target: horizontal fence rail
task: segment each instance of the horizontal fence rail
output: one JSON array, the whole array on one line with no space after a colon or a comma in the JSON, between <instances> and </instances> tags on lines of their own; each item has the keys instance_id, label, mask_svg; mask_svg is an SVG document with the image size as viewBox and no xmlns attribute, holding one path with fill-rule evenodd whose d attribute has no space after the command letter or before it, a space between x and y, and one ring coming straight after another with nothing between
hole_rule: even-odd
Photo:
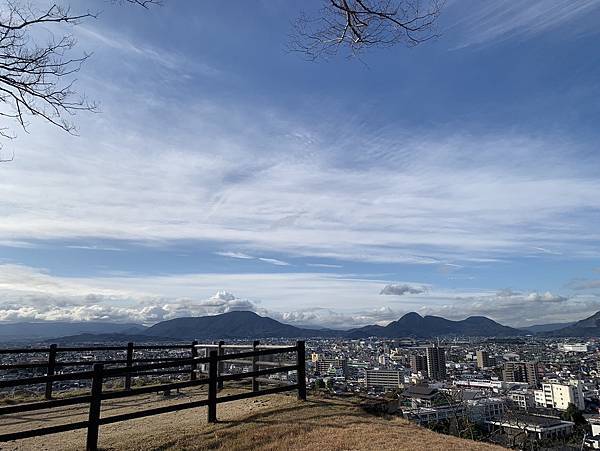
<instances>
[{"instance_id":1,"label":"horizontal fence rail","mask_svg":"<svg viewBox=\"0 0 600 451\"><path fill-rule=\"evenodd\" d=\"M306 400L305 341L298 341L295 346L261 346L257 340L250 345L227 345L222 341L217 344L199 344L195 341L190 345L134 346L132 342L125 346L105 346L86 348L59 348L55 344L46 349L34 348L0 350L0 354L17 354L48 353L48 362L25 364L17 363L0 366L0 369L14 369L47 367L47 375L0 381L0 388L40 384L46 384L45 396L47 400L0 407L0 415L37 411L78 404L89 404L88 420L4 434L0 434L0 442L3 442L73 430L87 428L86 450L97 450L100 425L118 422L186 409L208 406L208 422L217 422L217 404L289 391L297 391L299 400ZM207 398L105 417L101 417L102 401L196 386L208 385ZM73 362L56 362L56 354L60 352L79 352L107 351L126 351L127 359L105 360L85 363L93 365L94 370L55 374L55 368L62 366L80 366L81 361ZM55 381L91 380L91 391L87 395L51 399L52 385ZM164 373L182 372L189 374L190 380L131 388L131 377ZM169 357L133 359L134 350L190 349L191 357ZM237 381L252 378L252 391L218 397L218 392L226 381ZM282 382L261 377L275 374L296 372L296 383L261 389L260 382ZM125 388L121 390L103 391L103 384L108 378L125 377ZM260 360L259 357L285 355L295 353L295 364L289 364ZM249 371L232 374L223 374L224 363L251 367ZM208 377L198 378L198 364L208 364ZM208 357L200 357L198 351L203 348L210 349ZM107 368L106 365L125 364L125 366ZM185 370L178 370L183 366L190 366Z\"/></svg>"},{"instance_id":2,"label":"horizontal fence rail","mask_svg":"<svg viewBox=\"0 0 600 451\"><path fill-rule=\"evenodd\" d=\"M182 365L190 365L189 373L191 378L196 379L196 363L184 363L186 359L198 356L197 341L193 341L189 344L150 345L129 343L125 346L110 346L72 347L66 346L60 347L54 343L47 348L24 348L0 349L0 355L39 354L47 354L46 361L41 361L0 364L0 370L14 370L39 369L46 368L46 376L53 376L59 368L63 371L70 367L91 367L99 362L108 365L124 365L129 368L136 362L180 361ZM67 353L85 353L87 352L118 352L123 353L125 358L105 359L100 360L96 359L68 361L58 360L59 355ZM160 356L149 358L135 358L135 351L167 351L167 350L183 352L189 350L189 357L180 357L172 356L168 357ZM56 380L47 379L45 387L44 395L47 400L53 399L53 384ZM186 371L175 369L167 371L153 373L153 375L170 374L185 374ZM126 373L124 383L126 389L131 388L131 376ZM137 374L141 376L145 374Z\"/></svg>"},{"instance_id":3,"label":"horizontal fence rail","mask_svg":"<svg viewBox=\"0 0 600 451\"><path fill-rule=\"evenodd\" d=\"M56 352L64 352L109 351L122 351L127 350L127 346L102 346L80 347L60 347L56 346ZM190 344L170 344L168 345L135 345L135 349L144 350L155 350L178 349L190 349ZM47 353L50 348L9 348L5 349L0 349L0 355L5 354ZM216 346L218 345L208 344L201 347L209 347Z\"/></svg>"}]
</instances>

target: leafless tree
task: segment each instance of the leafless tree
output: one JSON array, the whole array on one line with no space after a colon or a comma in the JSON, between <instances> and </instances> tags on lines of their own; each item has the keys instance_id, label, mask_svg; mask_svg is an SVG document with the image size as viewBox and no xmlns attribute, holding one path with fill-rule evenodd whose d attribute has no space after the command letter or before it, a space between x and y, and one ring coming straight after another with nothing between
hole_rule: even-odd
<instances>
[{"instance_id":1,"label":"leafless tree","mask_svg":"<svg viewBox=\"0 0 600 451\"><path fill-rule=\"evenodd\" d=\"M5 0L0 5L0 115L6 119L15 121L20 128L27 131L29 117L39 117L69 133L75 133L76 129L70 117L80 110L96 110L96 104L77 94L74 88L75 75L90 55L86 53L76 56L71 56L71 51L77 42L72 35L65 32L64 25L75 25L85 19L98 17L95 12L73 13L68 6L54 4L43 10L17 0ZM157 4L160 0L112 0L112 3L127 3L147 8L153 4ZM15 137L14 131L5 122L0 128L0 136L11 139Z\"/></svg>"},{"instance_id":2,"label":"leafless tree","mask_svg":"<svg viewBox=\"0 0 600 451\"><path fill-rule=\"evenodd\" d=\"M363 50L373 47L387 47L402 43L409 46L414 46L437 37L436 24L445 0L323 0L325 4L317 17L310 17L303 13L295 22L290 44L290 50L300 52L307 58L313 60L330 56L341 50L347 50L349 56L356 56Z\"/></svg>"}]
</instances>

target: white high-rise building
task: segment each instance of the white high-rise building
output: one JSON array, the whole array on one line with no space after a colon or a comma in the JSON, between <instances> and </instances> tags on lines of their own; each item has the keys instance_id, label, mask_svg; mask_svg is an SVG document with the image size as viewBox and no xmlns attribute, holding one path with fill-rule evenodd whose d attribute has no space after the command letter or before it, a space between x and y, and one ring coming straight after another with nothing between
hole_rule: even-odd
<instances>
[{"instance_id":1,"label":"white high-rise building","mask_svg":"<svg viewBox=\"0 0 600 451\"><path fill-rule=\"evenodd\" d=\"M571 403L581 410L585 408L582 382L577 380L571 380L568 384L546 383L541 384L543 389L534 391L535 402L537 406L557 409L562 410L566 410Z\"/></svg>"},{"instance_id":2,"label":"white high-rise building","mask_svg":"<svg viewBox=\"0 0 600 451\"><path fill-rule=\"evenodd\" d=\"M396 370L374 369L366 370L366 376L365 381L368 388L375 388L375 387L387 389L392 388L400 388L403 384L404 378L403 372Z\"/></svg>"},{"instance_id":3,"label":"white high-rise building","mask_svg":"<svg viewBox=\"0 0 600 451\"><path fill-rule=\"evenodd\" d=\"M565 343L567 344L563 344L559 347L565 352L588 352L589 349L587 344L585 343L575 343L569 344Z\"/></svg>"}]
</instances>

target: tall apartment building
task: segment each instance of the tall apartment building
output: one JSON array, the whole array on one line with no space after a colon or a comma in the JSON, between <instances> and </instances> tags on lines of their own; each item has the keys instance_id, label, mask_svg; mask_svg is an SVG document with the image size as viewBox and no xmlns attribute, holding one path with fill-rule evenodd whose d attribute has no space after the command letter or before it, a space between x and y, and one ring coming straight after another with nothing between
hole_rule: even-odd
<instances>
[{"instance_id":1,"label":"tall apartment building","mask_svg":"<svg viewBox=\"0 0 600 451\"><path fill-rule=\"evenodd\" d=\"M367 388L384 388L382 389L391 388L398 388L402 386L404 380L402 371L392 370L371 369L366 371L366 384Z\"/></svg>"},{"instance_id":2,"label":"tall apartment building","mask_svg":"<svg viewBox=\"0 0 600 451\"><path fill-rule=\"evenodd\" d=\"M412 373L420 373L425 376L427 376L427 360L426 356L416 355L410 355L410 365Z\"/></svg>"},{"instance_id":3,"label":"tall apartment building","mask_svg":"<svg viewBox=\"0 0 600 451\"><path fill-rule=\"evenodd\" d=\"M574 404L578 409L583 410L585 407L583 391L583 387L581 381L572 380L567 384L545 383L542 384L542 389L534 391L535 402L537 406L542 407L553 408L561 410L566 410L569 404Z\"/></svg>"},{"instance_id":4,"label":"tall apartment building","mask_svg":"<svg viewBox=\"0 0 600 451\"><path fill-rule=\"evenodd\" d=\"M539 380L537 362L514 362L505 362L503 370L503 380L509 382L525 382L532 386L537 386Z\"/></svg>"},{"instance_id":5,"label":"tall apartment building","mask_svg":"<svg viewBox=\"0 0 600 451\"><path fill-rule=\"evenodd\" d=\"M480 368L488 368L491 366L488 352L483 350L478 350L476 354L477 362L477 367Z\"/></svg>"},{"instance_id":6,"label":"tall apartment building","mask_svg":"<svg viewBox=\"0 0 600 451\"><path fill-rule=\"evenodd\" d=\"M316 372L322 375L326 375L331 371L341 369L344 377L348 377L348 364L346 358L327 358L319 355L313 359L313 364L314 362Z\"/></svg>"},{"instance_id":7,"label":"tall apartment building","mask_svg":"<svg viewBox=\"0 0 600 451\"><path fill-rule=\"evenodd\" d=\"M446 377L446 369L445 348L435 346L433 347L427 347L426 350L427 368L428 378L435 380L444 380Z\"/></svg>"}]
</instances>

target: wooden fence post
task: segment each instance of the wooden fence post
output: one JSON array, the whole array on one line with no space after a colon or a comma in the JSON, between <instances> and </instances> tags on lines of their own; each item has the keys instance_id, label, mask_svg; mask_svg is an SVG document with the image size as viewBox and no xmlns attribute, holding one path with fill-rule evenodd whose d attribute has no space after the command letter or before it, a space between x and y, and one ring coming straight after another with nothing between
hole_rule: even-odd
<instances>
[{"instance_id":1,"label":"wooden fence post","mask_svg":"<svg viewBox=\"0 0 600 451\"><path fill-rule=\"evenodd\" d=\"M306 380L305 343L304 341L297 341L297 361L298 369L297 367L298 399L301 400L306 401Z\"/></svg>"},{"instance_id":2,"label":"wooden fence post","mask_svg":"<svg viewBox=\"0 0 600 451\"><path fill-rule=\"evenodd\" d=\"M223 345L226 343L223 341L219 341L218 346L218 353L219 357L220 357L224 355L224 349ZM217 376L221 376L223 372L223 361L219 359L218 363L217 368ZM218 381L217 387L220 391L223 387L223 381Z\"/></svg>"},{"instance_id":3,"label":"wooden fence post","mask_svg":"<svg viewBox=\"0 0 600 451\"><path fill-rule=\"evenodd\" d=\"M57 344L51 344L49 350L48 357L47 376L52 376L55 374L56 356ZM50 400L52 397L53 381L47 381L45 389L45 399Z\"/></svg>"},{"instance_id":4,"label":"wooden fence post","mask_svg":"<svg viewBox=\"0 0 600 451\"><path fill-rule=\"evenodd\" d=\"M198 341L194 340L191 345L191 355L194 360L198 357L198 351L197 347ZM193 380L197 380L197 376L196 372L197 368L197 363L193 362L191 365L190 380L195 381Z\"/></svg>"},{"instance_id":5,"label":"wooden fence post","mask_svg":"<svg viewBox=\"0 0 600 451\"><path fill-rule=\"evenodd\" d=\"M94 374L92 379L91 396L89 411L88 428L86 446L86 451L97 451L98 447L98 442L100 421L101 401L103 378L103 364L94 364L93 370Z\"/></svg>"},{"instance_id":6,"label":"wooden fence post","mask_svg":"<svg viewBox=\"0 0 600 451\"><path fill-rule=\"evenodd\" d=\"M212 350L209 355L209 372L208 395L208 422L213 423L217 421L217 416L216 412L217 404L217 394L218 360L218 351Z\"/></svg>"},{"instance_id":7,"label":"wooden fence post","mask_svg":"<svg viewBox=\"0 0 600 451\"><path fill-rule=\"evenodd\" d=\"M255 392L259 391L259 383L256 376L252 376L252 388L253 392ZM252 359L252 372L256 372L259 368L258 363L258 356L254 355ZM257 352L258 348L260 342L258 340L254 340L256 341L253 341L253 352Z\"/></svg>"},{"instance_id":8,"label":"wooden fence post","mask_svg":"<svg viewBox=\"0 0 600 451\"><path fill-rule=\"evenodd\" d=\"M130 369L133 365L133 361L134 345L131 341L127 345L126 363L126 367ZM127 372L125 378L125 387L126 391L131 389L131 384L132 378L131 373Z\"/></svg>"}]
</instances>

